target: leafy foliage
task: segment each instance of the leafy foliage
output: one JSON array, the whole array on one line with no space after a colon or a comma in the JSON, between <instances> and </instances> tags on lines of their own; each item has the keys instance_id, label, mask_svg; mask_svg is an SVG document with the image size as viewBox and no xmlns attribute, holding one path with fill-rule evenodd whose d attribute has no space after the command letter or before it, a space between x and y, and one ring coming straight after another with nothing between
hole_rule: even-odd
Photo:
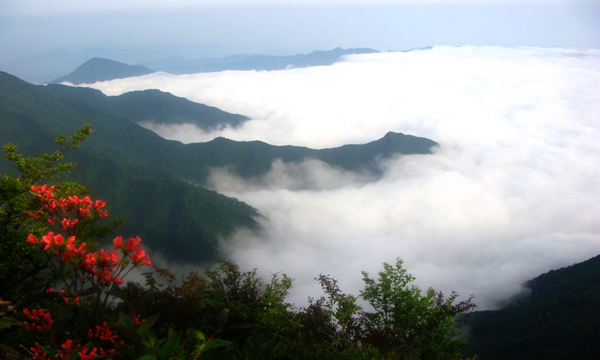
<instances>
[{"instance_id":1,"label":"leafy foliage","mask_svg":"<svg viewBox=\"0 0 600 360\"><path fill-rule=\"evenodd\" d=\"M474 312L459 318L469 330L469 345L467 349L468 353L478 353L481 359L588 359L597 358L600 354L600 346L597 340L600 332L600 255L584 262L549 272L529 281L525 284L529 291L521 294L500 310Z\"/></svg>"},{"instance_id":2,"label":"leafy foliage","mask_svg":"<svg viewBox=\"0 0 600 360\"><path fill-rule=\"evenodd\" d=\"M112 114L120 118L125 118L135 122L147 121L157 124L193 124L202 129L208 130L226 126L237 126L250 118L240 115L227 113L219 109L187 100L159 90L149 90L128 92L118 96L106 96L101 91L89 88L76 87L54 84L51 84L41 87L41 89L61 98L82 103L108 114Z\"/></svg>"}]
</instances>

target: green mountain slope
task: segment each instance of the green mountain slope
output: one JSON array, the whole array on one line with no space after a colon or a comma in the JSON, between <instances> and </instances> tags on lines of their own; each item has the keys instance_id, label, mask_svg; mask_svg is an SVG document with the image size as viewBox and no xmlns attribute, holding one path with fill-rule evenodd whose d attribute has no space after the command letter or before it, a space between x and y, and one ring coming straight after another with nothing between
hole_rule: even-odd
<instances>
[{"instance_id":1,"label":"green mountain slope","mask_svg":"<svg viewBox=\"0 0 600 360\"><path fill-rule=\"evenodd\" d=\"M245 116L225 112L217 108L193 102L181 97L177 97L171 94L157 90L133 91L117 96L106 96L99 90L54 84L50 84L42 87L46 91L58 97L83 103L109 114L129 119L135 122L147 121L157 124L180 124L191 123L206 131L224 126L236 126L249 119Z\"/></svg>"},{"instance_id":2,"label":"green mountain slope","mask_svg":"<svg viewBox=\"0 0 600 360\"><path fill-rule=\"evenodd\" d=\"M92 58L81 65L71 73L67 75L54 80L51 82L56 84L64 82L69 82L76 85L83 84L91 84L100 81L104 81L148 74L155 72L141 65L129 65L119 62L107 59L97 58Z\"/></svg>"},{"instance_id":3,"label":"green mountain slope","mask_svg":"<svg viewBox=\"0 0 600 360\"><path fill-rule=\"evenodd\" d=\"M365 145L348 145L336 148L318 150L294 146L273 146L260 141L240 142L219 138L209 142L185 145L176 141L169 141L125 118L103 112L102 106L94 107L82 102L50 94L45 88L29 84L5 73L0 73L0 143L13 142L27 154L35 155L52 149L52 141L57 134L68 134L89 122L95 132L80 149L69 156L81 165L72 175L72 179L80 181L92 189L93 195L103 199L113 206L114 213L127 221L124 230L131 235L138 234L144 237L153 249L163 251L173 259L188 260L208 260L214 256L218 237L228 235L238 226L256 228L256 210L245 204L191 184L204 184L212 167L222 167L247 178L267 174L275 160L295 163L308 159L319 159L332 166L379 175L378 160L399 154L428 154L436 143L427 139L389 132L384 138ZM85 88L71 88L86 94L80 96L86 99L97 97L101 104L107 97Z\"/></svg>"},{"instance_id":4,"label":"green mountain slope","mask_svg":"<svg viewBox=\"0 0 600 360\"><path fill-rule=\"evenodd\" d=\"M206 143L197 143L188 145L193 151L194 168L188 168L185 175L201 182L205 180L203 177L211 167L226 167L231 171L245 178L263 175L270 171L275 160L281 160L286 163L296 163L308 159L320 160L332 166L373 175L380 175L381 171L378 165L378 161L398 154L430 154L432 149L437 143L428 139L397 133L390 132L383 138L364 145L345 145L340 147L320 150L294 146L273 146L260 141L238 142L222 138L218 138Z\"/></svg>"},{"instance_id":5,"label":"green mountain slope","mask_svg":"<svg viewBox=\"0 0 600 360\"><path fill-rule=\"evenodd\" d=\"M330 165L348 170L364 172L375 176L381 174L377 161L399 154L429 154L437 143L429 139L390 132L382 139L363 145L346 145L336 148L319 150L296 146L275 146L259 141L238 142L219 137L209 142L184 145L178 142L165 140L131 122L122 121L120 125L124 131L113 130L105 132L111 136L94 135L115 148L121 148L140 163L162 167L190 181L201 184L206 182L210 169L216 167L227 168L232 172L246 178L263 175L270 170L274 161L278 159L288 163L297 162L307 159L318 159ZM52 85L40 87L50 93L71 101L72 106L91 114L98 112L109 112L118 107L112 104L118 104L119 111L112 112L117 116L132 119L140 119L147 110L141 109L130 100L145 94L154 94L167 102L175 98L183 101L170 103L168 108L173 110L171 114L185 112L185 106L199 105L157 90L126 93L116 97L108 97L97 90L79 87L70 87L62 85ZM211 108L220 124L242 117ZM212 124L213 120L205 121L201 112L196 111L197 123ZM178 104L184 105L184 110L175 109Z\"/></svg>"},{"instance_id":6,"label":"green mountain slope","mask_svg":"<svg viewBox=\"0 0 600 360\"><path fill-rule=\"evenodd\" d=\"M183 148L183 144L167 141L127 120L108 115L83 104L62 100L8 74L0 73L0 144L11 142L20 147L20 151L27 155L35 156L54 149L53 138L59 134L69 134L86 123L90 123L95 132L80 149L69 154L67 160L76 162L80 165L68 178L89 185L93 196L107 201L113 214L126 220L124 227L118 232L127 236L140 235L152 250L159 250L172 259L192 261L211 260L215 255L218 238L229 234L238 226L257 228L257 223L253 218L259 214L250 206L207 189L191 185L162 168L152 165L150 161L142 162L129 154L127 145L136 141L147 141L147 147L151 147L152 141L163 142ZM10 172L12 164L0 160L0 172Z\"/></svg>"},{"instance_id":7,"label":"green mountain slope","mask_svg":"<svg viewBox=\"0 0 600 360\"><path fill-rule=\"evenodd\" d=\"M550 360L555 359L600 359L600 291L600 255L586 261L541 275L525 284L532 291L528 295L514 301L511 305L499 310L474 312L466 315L461 319L469 330L469 345L468 352L478 354L482 360L492 359L496 360L509 359L513 360L530 359Z\"/></svg>"}]
</instances>

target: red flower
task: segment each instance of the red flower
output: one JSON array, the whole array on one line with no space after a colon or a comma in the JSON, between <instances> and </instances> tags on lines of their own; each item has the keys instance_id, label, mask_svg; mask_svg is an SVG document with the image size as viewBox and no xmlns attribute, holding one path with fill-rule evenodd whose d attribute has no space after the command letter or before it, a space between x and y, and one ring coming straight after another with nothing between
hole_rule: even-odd
<instances>
[{"instance_id":1,"label":"red flower","mask_svg":"<svg viewBox=\"0 0 600 360\"><path fill-rule=\"evenodd\" d=\"M64 241L63 236L59 234L55 236L53 232L48 232L48 234L42 237L41 243L46 244L44 248L44 250L46 250L55 245L59 245L58 246L62 245L63 241Z\"/></svg>"},{"instance_id":2,"label":"red flower","mask_svg":"<svg viewBox=\"0 0 600 360\"><path fill-rule=\"evenodd\" d=\"M121 236L117 236L114 240L113 238L114 250L122 249L122 251L125 247L123 243L123 240Z\"/></svg>"},{"instance_id":3,"label":"red flower","mask_svg":"<svg viewBox=\"0 0 600 360\"><path fill-rule=\"evenodd\" d=\"M132 318L135 324L139 326L140 325L147 320L143 319L141 321L135 316L132 317Z\"/></svg>"},{"instance_id":4,"label":"red flower","mask_svg":"<svg viewBox=\"0 0 600 360\"><path fill-rule=\"evenodd\" d=\"M100 200L96 200L94 203L94 207L96 211L100 211L101 209L105 207L106 203L104 201Z\"/></svg>"},{"instance_id":5,"label":"red flower","mask_svg":"<svg viewBox=\"0 0 600 360\"><path fill-rule=\"evenodd\" d=\"M30 349L34 354L33 359L37 360L38 359L44 359L49 358L48 354L46 353L40 348L39 343L36 342L36 347L31 347Z\"/></svg>"},{"instance_id":6,"label":"red flower","mask_svg":"<svg viewBox=\"0 0 600 360\"><path fill-rule=\"evenodd\" d=\"M135 251L141 248L140 242L141 244L141 240L140 238L136 236L135 238L131 238L128 240L127 249L126 249L128 252Z\"/></svg>"},{"instance_id":7,"label":"red flower","mask_svg":"<svg viewBox=\"0 0 600 360\"><path fill-rule=\"evenodd\" d=\"M33 234L29 234L29 236L28 236L26 241L32 243L36 244L39 243L38 241Z\"/></svg>"},{"instance_id":8,"label":"red flower","mask_svg":"<svg viewBox=\"0 0 600 360\"><path fill-rule=\"evenodd\" d=\"M45 312L43 308L38 310L34 309L31 313L26 307L23 311L24 314L34 321L31 325L27 321L23 322L26 324L28 330L32 331L36 329L43 331L49 331L50 328L53 321L49 312ZM42 324L40 325L36 325L36 322Z\"/></svg>"},{"instance_id":9,"label":"red flower","mask_svg":"<svg viewBox=\"0 0 600 360\"><path fill-rule=\"evenodd\" d=\"M76 225L78 221L78 219L70 220L66 218L64 218L61 222L62 227L64 231L66 231Z\"/></svg>"},{"instance_id":10,"label":"red flower","mask_svg":"<svg viewBox=\"0 0 600 360\"><path fill-rule=\"evenodd\" d=\"M60 346L64 349L68 349L72 347L73 345L73 343L71 339L68 339L68 340Z\"/></svg>"},{"instance_id":11,"label":"red flower","mask_svg":"<svg viewBox=\"0 0 600 360\"><path fill-rule=\"evenodd\" d=\"M95 358L96 356L97 349L95 348L91 349L88 353L88 350L86 346L79 351L79 353L81 360L89 360Z\"/></svg>"},{"instance_id":12,"label":"red flower","mask_svg":"<svg viewBox=\"0 0 600 360\"><path fill-rule=\"evenodd\" d=\"M130 257L133 262L134 262L135 266L146 265L150 265L151 263L149 259L146 255L144 250L139 250L131 255Z\"/></svg>"}]
</instances>

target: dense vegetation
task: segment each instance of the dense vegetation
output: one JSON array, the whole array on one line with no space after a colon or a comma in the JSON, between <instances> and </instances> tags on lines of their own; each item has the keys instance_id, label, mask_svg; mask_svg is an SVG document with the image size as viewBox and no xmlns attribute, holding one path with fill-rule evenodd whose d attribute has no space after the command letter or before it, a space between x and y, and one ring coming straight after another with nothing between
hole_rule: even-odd
<instances>
[{"instance_id":1,"label":"dense vegetation","mask_svg":"<svg viewBox=\"0 0 600 360\"><path fill-rule=\"evenodd\" d=\"M138 234L146 239L146 244L172 258L196 262L210 260L216 255L217 238L228 235L237 227L257 228L257 211L246 204L192 184L204 184L212 167L226 167L232 172L246 177L259 176L267 173L277 158L287 162L299 162L307 158L319 159L333 166L378 174L377 159L402 154L428 154L436 143L430 140L401 134L390 133L383 139L364 145L349 145L334 149L317 150L291 146L273 146L260 142L236 142L220 138L207 143L185 145L179 142L166 140L132 122L121 113L117 115L106 113L101 105L107 97L92 90L81 88L50 87L63 91L57 97L43 87L31 85L5 73L0 73L0 143L14 142L24 154L29 155L50 151L52 144L48 139L90 123L95 132L84 149L70 155L72 160L81 165L81 170L74 171L66 178L90 185L94 195L111 203L113 214L126 220L121 231L127 236ZM84 99L92 104L94 98L98 98L98 108L77 100ZM124 107L132 102L125 96L119 106ZM0 161L0 171L13 171ZM171 96L161 93L161 97L167 99ZM69 99L60 96L70 93Z\"/></svg>"},{"instance_id":2,"label":"dense vegetation","mask_svg":"<svg viewBox=\"0 0 600 360\"><path fill-rule=\"evenodd\" d=\"M592 359L600 357L600 342L598 341L600 332L600 255L584 262L549 272L529 281L525 285L529 292L517 297L507 306L499 310L475 312L462 317L461 321L465 323L469 336L469 352L478 354L482 360L492 359L497 360L537 359L541 360L558 359Z\"/></svg>"},{"instance_id":3,"label":"dense vegetation","mask_svg":"<svg viewBox=\"0 0 600 360\"><path fill-rule=\"evenodd\" d=\"M172 154L168 149L184 149L184 144L165 140L129 121L105 114L80 103L74 103L62 100L14 77L0 73L0 143L11 141L19 146L20 151L27 155L51 151L53 144L49 140L74 128L80 128L86 123L91 123L95 132L85 148L68 155L71 160L83 166L64 178L90 185L92 195L110 202L113 214L126 220L121 231L125 236L140 235L153 250L159 250L169 257L190 261L210 261L215 255L218 238L230 234L237 226L257 228L255 217L259 215L252 207L207 189L190 184L158 164L161 160L166 163ZM5 161L0 161L0 171L14 174L14 170ZM148 152L146 157L136 156L135 148L140 153Z\"/></svg>"},{"instance_id":4,"label":"dense vegetation","mask_svg":"<svg viewBox=\"0 0 600 360\"><path fill-rule=\"evenodd\" d=\"M184 145L149 136L147 132L135 131L136 126L129 124L126 134L130 141L124 144L111 143L117 148L122 148L140 162L162 166L185 178L201 184L205 183L210 168L225 167L234 173L246 178L263 175L270 171L273 162L278 159L288 163L299 162L307 158L320 160L330 165L353 171L360 171L375 175L380 173L378 161L400 154L430 154L432 148L438 144L428 139L390 132L383 138L364 145L347 145L336 148L318 150L295 146L273 146L260 141L240 142L219 138L209 142ZM127 93L114 97L106 96L97 90L59 85L48 85L40 88L62 99L72 101L71 105L80 107L82 103L102 112L135 121L153 119L157 122L169 123L191 122L202 128L208 129L228 125L234 126L248 119L239 115L231 114L155 90ZM112 130L109 137L102 139L107 142L114 139L125 140L123 135ZM91 112L91 108L81 110ZM125 125L121 124L121 130Z\"/></svg>"},{"instance_id":5,"label":"dense vegetation","mask_svg":"<svg viewBox=\"0 0 600 360\"><path fill-rule=\"evenodd\" d=\"M284 300L293 282L287 275L274 274L268 283L256 276L256 270L244 272L231 261L219 261L216 268L192 271L180 280L166 268L147 269L145 284L123 282L130 269L148 267L152 262L142 248L138 237L125 240L119 235L112 240L113 250L97 250L97 243L103 244L114 225L107 221L106 202L86 196L87 190L77 183L58 182L56 177L73 168L73 163L62 164L65 152L75 149L92 131L86 126L70 137L59 136L55 142L61 149L37 158L24 158L13 144L3 146L6 159L15 164L18 175L3 175L0 179L0 293L0 343L3 357L22 358L28 354L35 359L57 358L90 360L95 358L170 359L382 359L457 359L464 340L457 337L459 327L453 318L474 308L471 299L456 303L456 293L447 298L431 289L425 293L410 283L415 279L403 269L401 259L392 265L386 264L376 279L363 272L365 287L360 296L373 307L373 312L364 311L357 303L358 297L342 293L334 277L320 275L317 279L326 295L318 299L311 299L308 307L297 309Z\"/></svg>"},{"instance_id":6,"label":"dense vegetation","mask_svg":"<svg viewBox=\"0 0 600 360\"><path fill-rule=\"evenodd\" d=\"M105 113L110 114L136 122L146 121L157 124L180 124L191 123L202 129L207 130L227 126L237 126L250 118L240 115L227 113L219 109L205 105L192 102L184 98L177 97L171 94L156 90L135 91L126 93L119 96L106 96L100 91L95 89L54 84L49 84L40 88L58 97L83 103L99 110Z\"/></svg>"}]
</instances>

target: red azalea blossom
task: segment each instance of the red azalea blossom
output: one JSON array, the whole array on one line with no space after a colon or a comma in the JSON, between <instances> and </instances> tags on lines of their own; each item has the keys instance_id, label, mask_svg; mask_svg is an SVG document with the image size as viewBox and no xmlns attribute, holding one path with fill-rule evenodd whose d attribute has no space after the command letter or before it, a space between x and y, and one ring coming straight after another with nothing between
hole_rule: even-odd
<instances>
[{"instance_id":1,"label":"red azalea blossom","mask_svg":"<svg viewBox=\"0 0 600 360\"><path fill-rule=\"evenodd\" d=\"M117 236L114 240L113 238L114 250L122 249L120 250L122 250L125 248L123 242L122 236Z\"/></svg>"},{"instance_id":2,"label":"red azalea blossom","mask_svg":"<svg viewBox=\"0 0 600 360\"><path fill-rule=\"evenodd\" d=\"M49 355L43 351L40 347L39 343L36 342L36 347L31 347L30 349L34 354L33 359L37 360L38 359L44 359L49 358Z\"/></svg>"},{"instance_id":3,"label":"red azalea blossom","mask_svg":"<svg viewBox=\"0 0 600 360\"><path fill-rule=\"evenodd\" d=\"M66 218L61 221L61 225L63 229L63 230L68 231L68 230L76 225L78 221L78 219L70 220Z\"/></svg>"},{"instance_id":4,"label":"red azalea blossom","mask_svg":"<svg viewBox=\"0 0 600 360\"><path fill-rule=\"evenodd\" d=\"M26 240L28 242L36 244L39 243L38 241L33 234L29 234L29 235Z\"/></svg>"},{"instance_id":5,"label":"red azalea blossom","mask_svg":"<svg viewBox=\"0 0 600 360\"><path fill-rule=\"evenodd\" d=\"M141 243L141 239L140 238L136 236L137 237L128 239L127 247L126 251L127 250L128 252L135 251L141 248L140 243Z\"/></svg>"},{"instance_id":6,"label":"red azalea blossom","mask_svg":"<svg viewBox=\"0 0 600 360\"><path fill-rule=\"evenodd\" d=\"M43 246L43 251L50 250L60 259L60 271L67 266L78 275L78 280L72 283L65 282L67 293L61 294L65 290L55 293L53 288L46 289L45 293L54 293L68 303L76 304L81 300L81 296L74 296L85 286L98 286L101 291L107 291L113 284L120 285L125 281L118 277L128 265L125 259L129 258L135 267L152 264L142 247L140 237L131 238L125 243L120 235L113 240L114 250L119 250L123 255L121 260L118 251L108 252L102 250L95 252L86 251L86 243L78 242L75 236L68 237L65 233L71 235L75 229L80 230L88 226L91 212L100 219L109 215L105 209L106 203L101 200L92 201L89 197L70 196L66 198L55 198L54 187L45 185L30 188L41 202L41 210L31 211L29 215L35 218L46 217L49 224L57 227L62 234L50 231L39 239L33 234L27 235L26 242ZM63 344L52 344L56 352L51 358L38 343L31 350L35 360L47 360L56 359L65 360L76 355L82 360L90 360L99 356L110 357L117 350L85 347L74 353L81 344L68 338ZM50 314L43 309L32 310L24 309L22 313L30 319L23 322L28 330L49 332L53 321ZM96 331L89 329L87 337L124 345L124 340L118 340L119 336L104 322L102 326L96 326ZM138 326L145 321L134 316L133 320Z\"/></svg>"},{"instance_id":7,"label":"red azalea blossom","mask_svg":"<svg viewBox=\"0 0 600 360\"><path fill-rule=\"evenodd\" d=\"M151 263L147 255L146 255L144 250L140 250L130 256L131 260L133 261L136 266L145 265L150 265Z\"/></svg>"},{"instance_id":8,"label":"red azalea blossom","mask_svg":"<svg viewBox=\"0 0 600 360\"><path fill-rule=\"evenodd\" d=\"M111 342L115 342L115 340L119 337L112 331L111 331L107 323L105 321L102 326L97 325L96 328L96 337L98 337L103 340L106 340Z\"/></svg>"},{"instance_id":9,"label":"red azalea blossom","mask_svg":"<svg viewBox=\"0 0 600 360\"><path fill-rule=\"evenodd\" d=\"M104 201L100 200L96 200L94 203L94 208L98 211L103 208L105 207L106 203Z\"/></svg>"},{"instance_id":10,"label":"red azalea blossom","mask_svg":"<svg viewBox=\"0 0 600 360\"><path fill-rule=\"evenodd\" d=\"M141 321L135 316L132 317L132 318L135 324L139 326L140 325L147 320L143 319Z\"/></svg>"},{"instance_id":11,"label":"red azalea blossom","mask_svg":"<svg viewBox=\"0 0 600 360\"><path fill-rule=\"evenodd\" d=\"M85 347L79 351L79 353L81 360L89 360L95 358L96 356L97 349L96 348L92 348L88 353L88 349Z\"/></svg>"},{"instance_id":12,"label":"red azalea blossom","mask_svg":"<svg viewBox=\"0 0 600 360\"><path fill-rule=\"evenodd\" d=\"M115 351L117 349L113 349L105 350L101 348L100 350L101 356L105 356L112 355Z\"/></svg>"},{"instance_id":13,"label":"red azalea blossom","mask_svg":"<svg viewBox=\"0 0 600 360\"><path fill-rule=\"evenodd\" d=\"M43 309L36 310L35 308L31 313L26 307L23 311L24 315L28 316L31 320L35 321L30 324L26 321L24 321L25 325L26 325L28 330L33 331L37 329L41 331L49 331L50 328L53 321L51 318L51 314ZM42 324L40 325L36 325L36 322ZM47 325L42 325L45 323Z\"/></svg>"}]
</instances>

